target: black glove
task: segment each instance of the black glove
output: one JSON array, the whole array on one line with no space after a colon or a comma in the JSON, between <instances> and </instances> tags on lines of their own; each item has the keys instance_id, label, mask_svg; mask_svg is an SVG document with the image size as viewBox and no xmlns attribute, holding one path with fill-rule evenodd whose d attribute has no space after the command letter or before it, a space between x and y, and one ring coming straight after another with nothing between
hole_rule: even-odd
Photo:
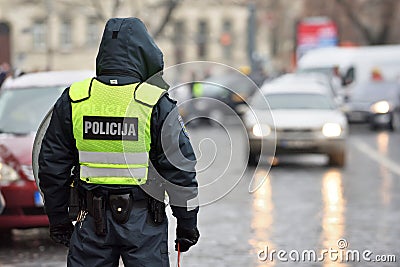
<instances>
[{"instance_id":1,"label":"black glove","mask_svg":"<svg viewBox=\"0 0 400 267\"><path fill-rule=\"evenodd\" d=\"M186 229L177 227L176 231L175 250L178 251L178 242L179 244L179 248L181 252L185 252L189 250L189 248L197 243L200 236L200 234L197 228L197 227L190 229Z\"/></svg>"},{"instance_id":2,"label":"black glove","mask_svg":"<svg viewBox=\"0 0 400 267\"><path fill-rule=\"evenodd\" d=\"M50 233L50 237L54 242L65 245L66 247L70 247L69 246L70 239L74 228L73 223L69 222L68 223L64 223L55 225L50 225L49 229Z\"/></svg>"}]
</instances>

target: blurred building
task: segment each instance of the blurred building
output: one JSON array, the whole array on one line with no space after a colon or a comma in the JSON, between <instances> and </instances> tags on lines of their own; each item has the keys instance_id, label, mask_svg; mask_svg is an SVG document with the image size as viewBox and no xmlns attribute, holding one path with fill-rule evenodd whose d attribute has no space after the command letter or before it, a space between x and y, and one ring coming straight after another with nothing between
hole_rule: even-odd
<instances>
[{"instance_id":1,"label":"blurred building","mask_svg":"<svg viewBox=\"0 0 400 267\"><path fill-rule=\"evenodd\" d=\"M25 71L71 69L94 69L95 59L105 21L110 17L115 16L123 17L136 16L144 20L151 34L159 29L173 0L109 0L105 1L87 0L13 0L0 0L0 61L10 61L16 67ZM166 66L178 63L196 60L208 60L224 63L238 68L250 64L248 47L249 39L249 1L243 0L230 1L226 0L206 0L202 1L192 0L177 0L177 7L172 10L170 19L157 37L157 42L165 54ZM293 21L301 9L301 1L284 0L280 1L267 0L262 3L263 9L256 9L257 20L255 25L254 56L266 62L272 62L271 58L281 59L279 65L285 65L290 58L288 56L293 49ZM273 12L277 1L282 13ZM281 35L290 36L283 41Z\"/></svg>"}]
</instances>

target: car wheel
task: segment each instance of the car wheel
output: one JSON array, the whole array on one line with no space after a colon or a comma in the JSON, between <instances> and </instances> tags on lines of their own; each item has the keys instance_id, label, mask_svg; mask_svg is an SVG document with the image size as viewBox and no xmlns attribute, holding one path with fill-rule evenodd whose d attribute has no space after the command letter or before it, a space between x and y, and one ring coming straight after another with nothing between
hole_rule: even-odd
<instances>
[{"instance_id":1,"label":"car wheel","mask_svg":"<svg viewBox=\"0 0 400 267\"><path fill-rule=\"evenodd\" d=\"M342 150L329 154L329 165L333 166L342 167L345 165L345 151L343 150Z\"/></svg>"},{"instance_id":2,"label":"car wheel","mask_svg":"<svg viewBox=\"0 0 400 267\"><path fill-rule=\"evenodd\" d=\"M378 125L376 123L372 122L371 122L369 126L370 130L375 131L378 129Z\"/></svg>"},{"instance_id":3,"label":"car wheel","mask_svg":"<svg viewBox=\"0 0 400 267\"><path fill-rule=\"evenodd\" d=\"M388 125L388 129L391 131L394 131L395 129L393 118L389 121Z\"/></svg>"},{"instance_id":4,"label":"car wheel","mask_svg":"<svg viewBox=\"0 0 400 267\"><path fill-rule=\"evenodd\" d=\"M1 241L0 241L2 244L6 244L12 241L12 229L0 229L0 231Z\"/></svg>"},{"instance_id":5,"label":"car wheel","mask_svg":"<svg viewBox=\"0 0 400 267\"><path fill-rule=\"evenodd\" d=\"M388 129L391 131L397 130L395 129L398 128L399 117L397 112L393 112L390 120L388 124Z\"/></svg>"},{"instance_id":6,"label":"car wheel","mask_svg":"<svg viewBox=\"0 0 400 267\"><path fill-rule=\"evenodd\" d=\"M256 166L258 164L258 160L259 156L258 154L252 151L250 151L248 159L248 165L251 166Z\"/></svg>"}]
</instances>

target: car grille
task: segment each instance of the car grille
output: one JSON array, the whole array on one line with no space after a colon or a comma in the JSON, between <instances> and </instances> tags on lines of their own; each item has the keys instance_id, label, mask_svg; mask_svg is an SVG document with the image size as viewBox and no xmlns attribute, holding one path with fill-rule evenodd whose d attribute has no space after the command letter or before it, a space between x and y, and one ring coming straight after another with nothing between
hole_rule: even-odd
<instances>
[{"instance_id":1,"label":"car grille","mask_svg":"<svg viewBox=\"0 0 400 267\"><path fill-rule=\"evenodd\" d=\"M316 137L317 131L313 129L276 129L276 133L277 139L290 140L306 140L313 139Z\"/></svg>"},{"instance_id":2,"label":"car grille","mask_svg":"<svg viewBox=\"0 0 400 267\"><path fill-rule=\"evenodd\" d=\"M369 111L370 109L370 105L371 105L370 103L354 102L350 104L350 107L351 111Z\"/></svg>"}]
</instances>

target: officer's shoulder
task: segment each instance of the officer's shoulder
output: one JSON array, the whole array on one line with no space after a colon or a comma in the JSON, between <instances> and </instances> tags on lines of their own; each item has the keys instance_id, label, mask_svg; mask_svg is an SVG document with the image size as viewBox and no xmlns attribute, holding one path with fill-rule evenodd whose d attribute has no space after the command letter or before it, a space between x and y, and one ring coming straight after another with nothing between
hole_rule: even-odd
<instances>
[{"instance_id":1,"label":"officer's shoulder","mask_svg":"<svg viewBox=\"0 0 400 267\"><path fill-rule=\"evenodd\" d=\"M159 100L157 104L157 106L161 106L170 108L174 108L176 106L177 102L177 101L170 96L168 92L166 92Z\"/></svg>"},{"instance_id":2,"label":"officer's shoulder","mask_svg":"<svg viewBox=\"0 0 400 267\"><path fill-rule=\"evenodd\" d=\"M71 100L69 96L69 93L70 87L66 87L55 103L53 107L55 111L59 112L63 112L66 110L70 107Z\"/></svg>"},{"instance_id":3,"label":"officer's shoulder","mask_svg":"<svg viewBox=\"0 0 400 267\"><path fill-rule=\"evenodd\" d=\"M86 79L79 81L75 82L70 86L69 93L70 100L73 102L80 101L89 97L90 93L90 88L93 78L86 78Z\"/></svg>"},{"instance_id":4,"label":"officer's shoulder","mask_svg":"<svg viewBox=\"0 0 400 267\"><path fill-rule=\"evenodd\" d=\"M158 114L157 117L164 118L172 111L176 108L176 102L177 101L173 100L167 93L162 96L154 107L154 109L153 113L157 113Z\"/></svg>"},{"instance_id":5,"label":"officer's shoulder","mask_svg":"<svg viewBox=\"0 0 400 267\"><path fill-rule=\"evenodd\" d=\"M173 104L176 104L177 102L177 100L176 100L170 96L171 95L167 92L164 96L164 98L168 101Z\"/></svg>"},{"instance_id":6,"label":"officer's shoulder","mask_svg":"<svg viewBox=\"0 0 400 267\"><path fill-rule=\"evenodd\" d=\"M167 89L154 85L147 83L143 83L142 85L146 86L141 88L144 90L149 89L149 90L153 90L162 92L160 98L157 103L156 106L164 104L165 105L171 105L175 106L177 102L177 101L172 98L171 97L169 94Z\"/></svg>"},{"instance_id":7,"label":"officer's shoulder","mask_svg":"<svg viewBox=\"0 0 400 267\"><path fill-rule=\"evenodd\" d=\"M56 105L58 104L62 104L68 102L72 101L71 100L69 96L70 87L65 88L64 90L58 99L57 98Z\"/></svg>"}]
</instances>

